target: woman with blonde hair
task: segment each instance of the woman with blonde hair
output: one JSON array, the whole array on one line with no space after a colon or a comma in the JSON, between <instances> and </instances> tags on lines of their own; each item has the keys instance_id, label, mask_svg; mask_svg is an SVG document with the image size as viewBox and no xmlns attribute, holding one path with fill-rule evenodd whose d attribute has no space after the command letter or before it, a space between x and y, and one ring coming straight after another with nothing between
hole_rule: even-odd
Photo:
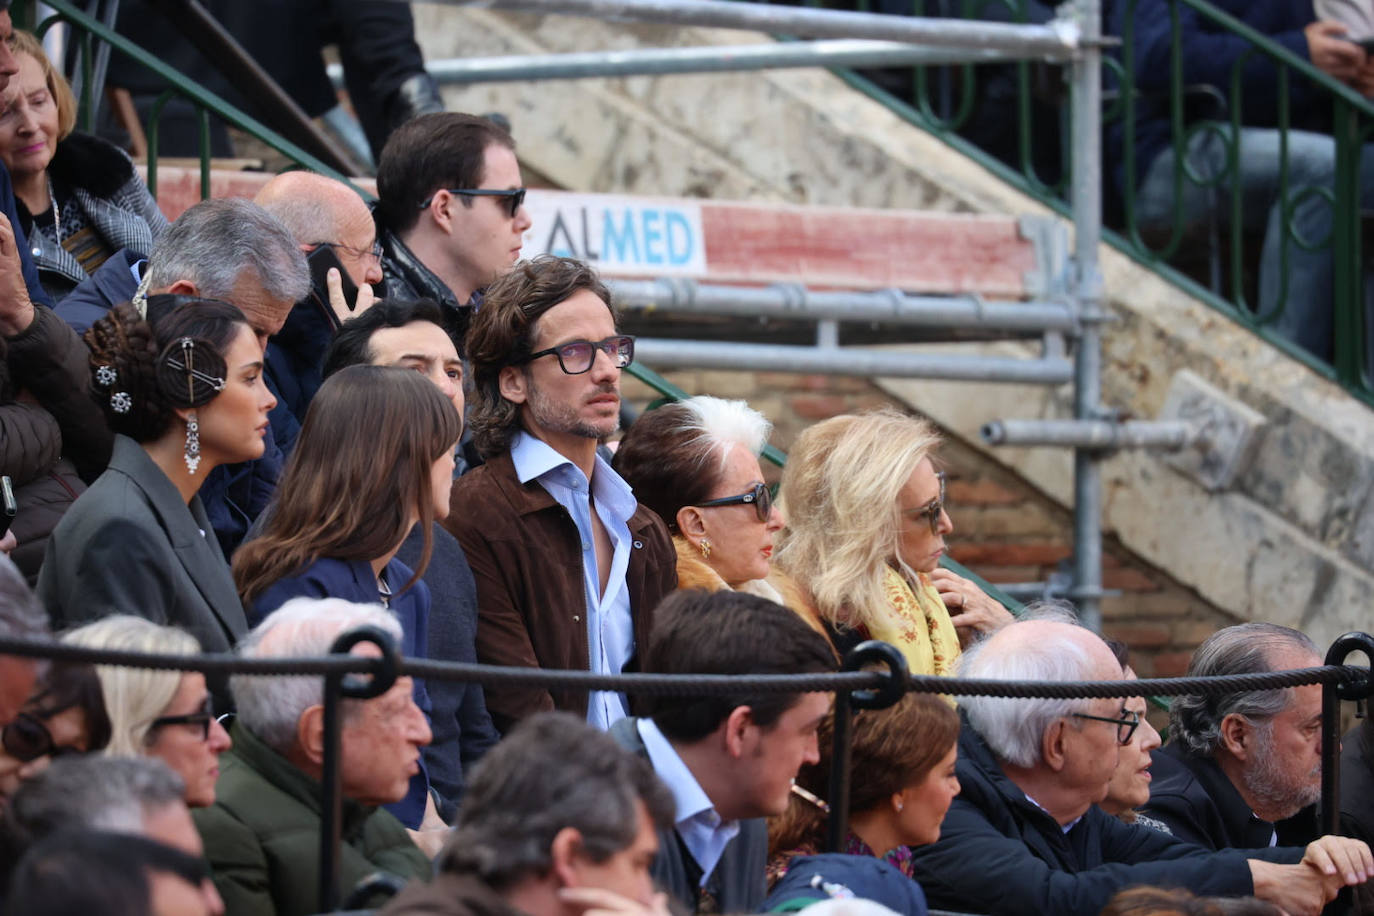
<instances>
[{"instance_id":1,"label":"woman with blonde hair","mask_svg":"<svg viewBox=\"0 0 1374 916\"><path fill-rule=\"evenodd\" d=\"M42 285L57 301L91 275L108 258L123 249L146 255L161 232L169 225L127 154L94 135L74 131L78 106L66 79L52 65L39 41L30 33L16 30L7 41L19 68L0 100L0 160L11 174L20 222L27 236Z\"/></svg>"},{"instance_id":2,"label":"woman with blonde hair","mask_svg":"<svg viewBox=\"0 0 1374 916\"><path fill-rule=\"evenodd\" d=\"M111 738L104 752L112 756L143 756L160 758L183 779L187 806L208 807L215 802L215 785L219 773L218 755L232 746L228 733L217 720L203 673L101 665L96 667L111 724ZM113 615L71 631L62 637L63 643L99 649L179 655L198 655L202 649L195 637L180 629L158 625L133 615Z\"/></svg>"},{"instance_id":3,"label":"woman with blonde hair","mask_svg":"<svg viewBox=\"0 0 1374 916\"><path fill-rule=\"evenodd\" d=\"M809 427L796 441L784 471L780 494L787 523L775 563L791 578L808 613L827 630L841 652L863 639L882 639L902 649L912 673L951 676L963 643L1012 619L1009 613L971 582L938 566L954 524L946 512L944 476L933 460L941 438L928 422L890 409L838 416Z\"/></svg>"},{"instance_id":4,"label":"woman with blonde hair","mask_svg":"<svg viewBox=\"0 0 1374 916\"><path fill-rule=\"evenodd\" d=\"M709 396L697 396L648 411L633 423L620 442L611 465L631 487L637 500L658 514L669 528L677 554L678 588L691 588L743 590L782 604L782 596L768 581L776 531L782 528L782 516L774 506L758 460L772 426L766 418L741 400L726 400Z\"/></svg>"}]
</instances>

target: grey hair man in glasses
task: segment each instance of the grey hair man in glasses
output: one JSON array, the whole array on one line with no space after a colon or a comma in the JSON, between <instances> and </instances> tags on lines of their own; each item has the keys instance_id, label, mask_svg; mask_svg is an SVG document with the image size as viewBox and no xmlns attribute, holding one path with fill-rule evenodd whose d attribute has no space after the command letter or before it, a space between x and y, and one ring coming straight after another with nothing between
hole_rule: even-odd
<instances>
[{"instance_id":1,"label":"grey hair man in glasses","mask_svg":"<svg viewBox=\"0 0 1374 916\"><path fill-rule=\"evenodd\" d=\"M914 849L914 878L922 885L932 908L1010 915L1048 913L1089 916L1099 912L1116 891L1135 884L1181 886L1201 895L1261 897L1294 916L1318 914L1345 884L1360 884L1374 873L1374 860L1363 841L1326 836L1305 847L1271 847L1213 852L1147 826L1123 823L1096 806L1106 795L1121 745L1129 742L1138 721L1118 697L1090 699L1012 699L967 696L959 699L967 725L960 734L958 772L962 792L948 811L937 843ZM965 652L960 661L961 677L1042 681L1121 681L1123 670L1105 643L1060 610L1012 622Z\"/></svg>"},{"instance_id":2,"label":"grey hair man in glasses","mask_svg":"<svg viewBox=\"0 0 1374 916\"><path fill-rule=\"evenodd\" d=\"M468 421L486 464L458 479L452 491L452 511L445 524L459 540L476 579L478 607L477 652L480 661L491 664L620 673L645 643L654 606L676 586L675 553L663 521L641 504L598 451L598 445L619 428L620 372L633 361L633 338L620 334L607 290L593 270L575 259L543 256L520 264L490 286L465 339L472 380ZM502 732L533 712L550 709L571 711L604 730L629 712L623 694L555 689L494 687L485 696L494 722Z\"/></svg>"}]
</instances>

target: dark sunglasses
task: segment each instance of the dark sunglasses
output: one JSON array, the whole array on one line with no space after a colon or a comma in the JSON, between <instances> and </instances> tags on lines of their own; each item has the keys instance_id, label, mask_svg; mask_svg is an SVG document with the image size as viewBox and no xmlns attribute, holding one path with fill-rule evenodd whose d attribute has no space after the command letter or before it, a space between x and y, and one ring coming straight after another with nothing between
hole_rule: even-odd
<instances>
[{"instance_id":1,"label":"dark sunglasses","mask_svg":"<svg viewBox=\"0 0 1374 916\"><path fill-rule=\"evenodd\" d=\"M208 741L212 722L216 720L211 697L207 696L200 709L192 713L181 715L158 717L149 724L149 736L153 731L166 726L183 725L200 727L202 741Z\"/></svg>"},{"instance_id":2,"label":"dark sunglasses","mask_svg":"<svg viewBox=\"0 0 1374 916\"><path fill-rule=\"evenodd\" d=\"M624 369L633 362L635 337L627 335L617 335L598 341L577 340L533 353L527 358L526 363L548 355L556 355L562 371L566 374L573 375L582 374L589 371L594 364L596 351L603 351L609 356L615 368Z\"/></svg>"},{"instance_id":3,"label":"dark sunglasses","mask_svg":"<svg viewBox=\"0 0 1374 916\"><path fill-rule=\"evenodd\" d=\"M1121 718L1111 718L1079 713L1071 713L1070 717L1082 719L1109 723L1117 726L1117 739L1120 745L1129 744L1140 722L1139 714L1122 709Z\"/></svg>"},{"instance_id":4,"label":"dark sunglasses","mask_svg":"<svg viewBox=\"0 0 1374 916\"><path fill-rule=\"evenodd\" d=\"M739 504L752 504L759 521L766 523L771 515L772 507L772 495L767 485L763 483L757 483L748 492L739 495L711 500L696 504L698 508L707 507L725 506Z\"/></svg>"},{"instance_id":5,"label":"dark sunglasses","mask_svg":"<svg viewBox=\"0 0 1374 916\"><path fill-rule=\"evenodd\" d=\"M935 472L939 485L939 495L936 500L919 509L908 510L908 515L912 518L926 518L932 535L938 535L941 521L941 515L945 508L946 500L946 472Z\"/></svg>"},{"instance_id":6,"label":"dark sunglasses","mask_svg":"<svg viewBox=\"0 0 1374 916\"><path fill-rule=\"evenodd\" d=\"M525 200L527 189L523 187L505 190L495 189L462 189L450 188L446 189L450 194L479 197L483 196L505 198L508 211L509 218L514 219ZM433 200L434 195L432 195L419 204L419 209L427 209Z\"/></svg>"},{"instance_id":7,"label":"dark sunglasses","mask_svg":"<svg viewBox=\"0 0 1374 916\"><path fill-rule=\"evenodd\" d=\"M6 753L20 762L29 762L46 756L57 757L73 753L82 753L78 748L56 746L53 738L43 719L30 713L20 712L12 722L0 731L0 740Z\"/></svg>"}]
</instances>

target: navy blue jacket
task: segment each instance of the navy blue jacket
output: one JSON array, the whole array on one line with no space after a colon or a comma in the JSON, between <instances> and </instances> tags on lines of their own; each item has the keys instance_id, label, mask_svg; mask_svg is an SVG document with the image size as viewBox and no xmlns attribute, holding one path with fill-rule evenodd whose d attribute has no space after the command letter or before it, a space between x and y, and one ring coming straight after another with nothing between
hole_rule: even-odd
<instances>
[{"instance_id":1,"label":"navy blue jacket","mask_svg":"<svg viewBox=\"0 0 1374 916\"><path fill-rule=\"evenodd\" d=\"M274 435L283 455L290 457L309 405L323 381L322 364L325 353L340 324L331 307L312 290L306 298L296 303L281 330L270 339L265 358L265 378L279 403L271 417Z\"/></svg>"},{"instance_id":2,"label":"navy blue jacket","mask_svg":"<svg viewBox=\"0 0 1374 916\"><path fill-rule=\"evenodd\" d=\"M115 306L131 300L147 266L146 255L122 248L111 256L61 300L54 311L81 336Z\"/></svg>"},{"instance_id":3,"label":"navy blue jacket","mask_svg":"<svg viewBox=\"0 0 1374 916\"><path fill-rule=\"evenodd\" d=\"M1134 0L1133 35L1135 88L1143 95L1137 100L1136 150L1136 179L1139 183L1155 157L1172 142L1168 104L1172 54L1171 0ZM1180 30L1183 85L1204 84L1218 88L1229 100L1233 68L1253 45L1205 18L1181 2L1177 6ZM1317 19L1310 0L1212 0L1216 6L1280 44L1305 61L1310 60L1303 28ZM1251 53L1242 66L1242 126L1273 127L1277 124L1277 65L1261 52ZM1290 80L1290 101L1293 127L1304 126L1304 119L1322 108L1317 103L1317 88L1307 79L1293 75ZM1110 34L1124 36L1125 8L1131 0L1112 0L1108 21ZM1113 121L1108 133L1108 161L1123 164L1121 153L1122 124Z\"/></svg>"},{"instance_id":4,"label":"navy blue jacket","mask_svg":"<svg viewBox=\"0 0 1374 916\"><path fill-rule=\"evenodd\" d=\"M37 269L32 259L30 247L20 220L9 174L4 166L0 164L0 207L11 224L15 237L22 271L31 302L35 305L53 307L53 302L42 286Z\"/></svg>"},{"instance_id":5,"label":"navy blue jacket","mask_svg":"<svg viewBox=\"0 0 1374 916\"><path fill-rule=\"evenodd\" d=\"M913 848L914 879L923 887L931 908L1012 916L1052 913L1062 916L1096 916L1118 890L1138 884L1185 887L1200 895L1248 896L1254 892L1247 858L1299 862L1303 850L1280 850L1210 852L1146 826L1128 825L1093 806L1067 833L1006 776L986 743L965 722L960 734L957 772L961 788L942 824L940 839L933 845Z\"/></svg>"},{"instance_id":6,"label":"navy blue jacket","mask_svg":"<svg viewBox=\"0 0 1374 916\"><path fill-rule=\"evenodd\" d=\"M451 823L456 815L465 787L465 773L500 739L486 707L482 685L473 682L433 679L426 684L432 708L431 723L434 740L423 752L432 788L437 792L440 816ZM429 616L428 657L438 661L476 663L477 599L475 581L462 549L454 536L437 523L432 526L432 549L430 561L422 578L432 598ZM420 560L423 539L420 525L415 526L397 553L397 558L413 569Z\"/></svg>"},{"instance_id":7,"label":"navy blue jacket","mask_svg":"<svg viewBox=\"0 0 1374 916\"><path fill-rule=\"evenodd\" d=\"M295 575L280 580L264 591L247 610L250 626L255 626L272 611L296 597L324 598L331 597L364 604L380 604L381 600L370 562L320 558ZM405 656L428 658L430 592L422 580L415 585L390 599L390 610L399 620L403 632L401 650ZM423 818L429 787L428 776L422 756L420 772L411 779L410 790L404 800L384 806L404 824L413 829L418 828ZM385 569L386 580L394 592L411 579L413 571L398 559L393 559ZM414 678L414 699L428 719L431 714L430 700L423 680Z\"/></svg>"}]
</instances>

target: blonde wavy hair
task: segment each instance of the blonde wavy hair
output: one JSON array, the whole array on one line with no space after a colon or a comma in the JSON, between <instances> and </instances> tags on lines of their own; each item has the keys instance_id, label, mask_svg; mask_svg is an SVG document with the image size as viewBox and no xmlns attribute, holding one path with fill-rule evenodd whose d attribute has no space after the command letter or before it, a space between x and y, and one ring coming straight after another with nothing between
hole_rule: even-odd
<instances>
[{"instance_id":1,"label":"blonde wavy hair","mask_svg":"<svg viewBox=\"0 0 1374 916\"><path fill-rule=\"evenodd\" d=\"M871 630L888 614L883 582L887 567L896 567L914 583L917 574L898 555L901 516L898 495L920 462L932 457L941 440L931 423L889 408L876 411L832 417L805 430L793 446L784 469L780 491L783 514L787 524L774 562L800 587L822 618L841 629L861 626Z\"/></svg>"},{"instance_id":2,"label":"blonde wavy hair","mask_svg":"<svg viewBox=\"0 0 1374 916\"><path fill-rule=\"evenodd\" d=\"M96 669L112 728L111 738L103 753L110 756L145 756L147 752L147 736L152 722L164 713L180 688L183 672L100 665ZM177 628L158 625L144 618L122 614L109 616L66 633L61 639L64 643L92 648L181 655L197 655L203 650L195 636Z\"/></svg>"}]
</instances>

